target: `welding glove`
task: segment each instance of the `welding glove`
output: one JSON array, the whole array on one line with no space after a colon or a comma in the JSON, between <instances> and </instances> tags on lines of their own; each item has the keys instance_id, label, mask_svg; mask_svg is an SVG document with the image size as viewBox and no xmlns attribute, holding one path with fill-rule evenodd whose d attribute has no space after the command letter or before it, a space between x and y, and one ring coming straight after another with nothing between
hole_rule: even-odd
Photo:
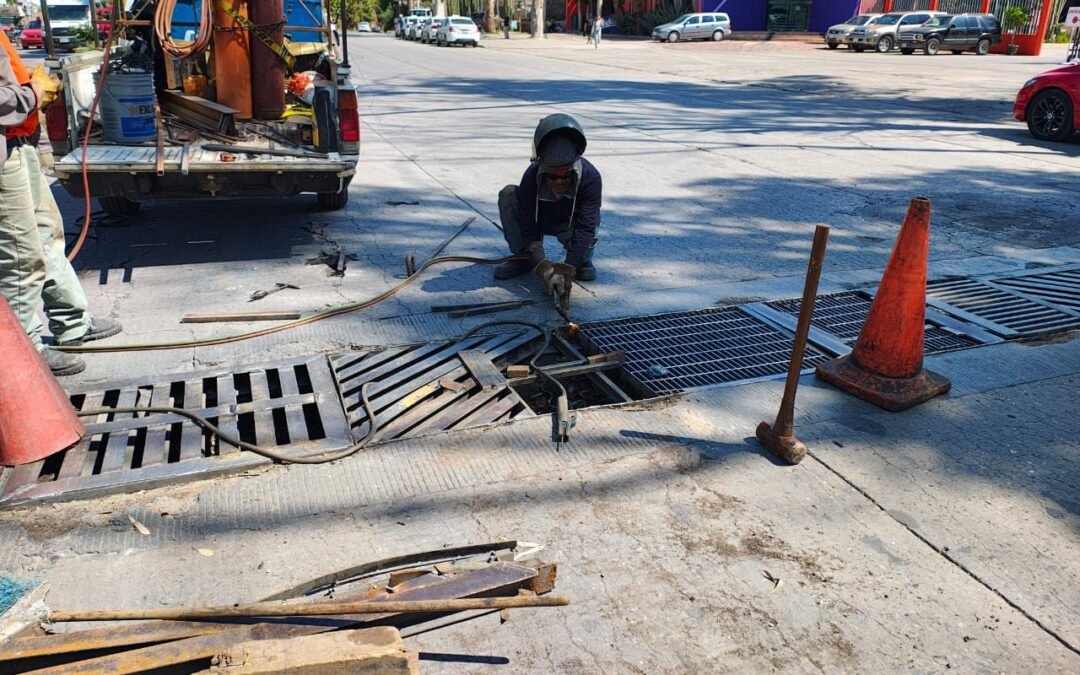
<instances>
[{"instance_id":1,"label":"welding glove","mask_svg":"<svg viewBox=\"0 0 1080 675\"><path fill-rule=\"evenodd\" d=\"M56 77L48 73L43 65L39 64L31 73L31 84L38 95L38 109L43 110L54 102L57 98L60 87L60 82Z\"/></svg>"},{"instance_id":2,"label":"welding glove","mask_svg":"<svg viewBox=\"0 0 1080 675\"><path fill-rule=\"evenodd\" d=\"M573 278L574 268L567 265L560 266L561 270L556 271L556 265L545 259L534 267L534 271L543 281L548 294L554 291L561 297L566 295Z\"/></svg>"}]
</instances>

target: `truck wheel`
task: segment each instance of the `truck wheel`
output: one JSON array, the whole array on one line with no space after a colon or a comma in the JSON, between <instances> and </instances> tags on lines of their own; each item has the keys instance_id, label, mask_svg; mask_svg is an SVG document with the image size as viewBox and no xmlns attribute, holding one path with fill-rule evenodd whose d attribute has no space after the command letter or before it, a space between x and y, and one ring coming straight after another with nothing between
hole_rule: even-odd
<instances>
[{"instance_id":1,"label":"truck wheel","mask_svg":"<svg viewBox=\"0 0 1080 675\"><path fill-rule=\"evenodd\" d=\"M348 190L345 189L337 193L317 193L317 202L319 210L324 211L329 211L340 210L346 206L348 199Z\"/></svg>"},{"instance_id":2,"label":"truck wheel","mask_svg":"<svg viewBox=\"0 0 1080 675\"><path fill-rule=\"evenodd\" d=\"M878 53L888 53L893 47L894 42L892 37L885 35L876 44L875 48Z\"/></svg>"},{"instance_id":3,"label":"truck wheel","mask_svg":"<svg viewBox=\"0 0 1080 675\"><path fill-rule=\"evenodd\" d=\"M98 198L98 202L108 215L116 217L133 217L137 215L140 209L140 202L127 199L128 198L117 196L104 196Z\"/></svg>"},{"instance_id":4,"label":"truck wheel","mask_svg":"<svg viewBox=\"0 0 1080 675\"><path fill-rule=\"evenodd\" d=\"M985 55L989 53L991 45L990 40L986 39L980 39L976 46L975 53L978 55Z\"/></svg>"},{"instance_id":5,"label":"truck wheel","mask_svg":"<svg viewBox=\"0 0 1080 675\"><path fill-rule=\"evenodd\" d=\"M940 39L936 38L930 38L926 43L924 49L926 55L935 55L939 53L941 45Z\"/></svg>"}]
</instances>

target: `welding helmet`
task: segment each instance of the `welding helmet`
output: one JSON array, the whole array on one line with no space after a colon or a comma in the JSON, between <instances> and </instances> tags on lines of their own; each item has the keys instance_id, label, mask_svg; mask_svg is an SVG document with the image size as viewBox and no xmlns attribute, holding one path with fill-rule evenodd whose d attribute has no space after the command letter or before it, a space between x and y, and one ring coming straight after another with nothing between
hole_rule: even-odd
<instances>
[{"instance_id":1,"label":"welding helmet","mask_svg":"<svg viewBox=\"0 0 1080 675\"><path fill-rule=\"evenodd\" d=\"M547 116L540 121L535 129L532 150L532 161L538 160L545 144L555 138L564 137L570 140L576 148L578 156L584 154L586 146L586 139L584 131L578 122L572 116L562 113L558 113Z\"/></svg>"}]
</instances>

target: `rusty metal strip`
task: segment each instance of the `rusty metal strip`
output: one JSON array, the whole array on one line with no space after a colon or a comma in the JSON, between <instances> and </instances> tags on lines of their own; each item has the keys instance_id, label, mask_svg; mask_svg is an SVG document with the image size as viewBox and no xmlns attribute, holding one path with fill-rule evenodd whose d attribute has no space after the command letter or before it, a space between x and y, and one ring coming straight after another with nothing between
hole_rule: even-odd
<instances>
[{"instance_id":1,"label":"rusty metal strip","mask_svg":"<svg viewBox=\"0 0 1080 675\"><path fill-rule=\"evenodd\" d=\"M407 346L389 348L375 352L364 352L359 357L354 353L349 353L338 356L332 360L339 384L353 386L349 381L353 378L369 371L401 356L415 348Z\"/></svg>"},{"instance_id":2,"label":"rusty metal strip","mask_svg":"<svg viewBox=\"0 0 1080 675\"><path fill-rule=\"evenodd\" d=\"M164 464L168 462L168 447L167 442L168 424L162 423L147 428L144 444L142 463L142 467ZM169 384L154 384L149 404L153 406L171 407L171 401L169 394Z\"/></svg>"},{"instance_id":3,"label":"rusty metal strip","mask_svg":"<svg viewBox=\"0 0 1080 675\"><path fill-rule=\"evenodd\" d=\"M482 408L460 421L451 427L453 429L460 429L469 426L486 424L495 422L512 411L515 406L523 405L519 399L513 396L505 396L492 404Z\"/></svg>"},{"instance_id":4,"label":"rusty metal strip","mask_svg":"<svg viewBox=\"0 0 1080 675\"><path fill-rule=\"evenodd\" d=\"M459 351L457 355L482 389L498 389L506 386L506 379L483 351L476 349L467 349Z\"/></svg>"},{"instance_id":5,"label":"rusty metal strip","mask_svg":"<svg viewBox=\"0 0 1080 675\"><path fill-rule=\"evenodd\" d=\"M238 437L238 416L230 412L224 412L231 406L237 405L237 394L235 384L235 375L230 373L216 378L217 406L222 409L222 413L218 416L216 424L223 433L232 437ZM239 452L239 448L227 443L217 442L218 454L224 455Z\"/></svg>"},{"instance_id":6,"label":"rusty metal strip","mask_svg":"<svg viewBox=\"0 0 1080 675\"><path fill-rule=\"evenodd\" d=\"M471 414L499 397L503 392L499 390L489 390L476 393L465 400L457 403L444 411L436 417L428 421L425 427L428 432L444 431L449 429Z\"/></svg>"},{"instance_id":7,"label":"rusty metal strip","mask_svg":"<svg viewBox=\"0 0 1080 675\"><path fill-rule=\"evenodd\" d=\"M10 641L0 653L0 664L27 659L105 649L165 642L200 635L238 629L236 623L217 624L208 622L150 621L129 625L115 625L59 634L21 638Z\"/></svg>"},{"instance_id":8,"label":"rusty metal strip","mask_svg":"<svg viewBox=\"0 0 1080 675\"><path fill-rule=\"evenodd\" d=\"M449 406L469 396L469 390L453 390L439 387L432 396L415 405L410 409L397 416L388 424L380 429L377 438L386 439L408 437L410 431L415 427L423 423Z\"/></svg>"}]
</instances>

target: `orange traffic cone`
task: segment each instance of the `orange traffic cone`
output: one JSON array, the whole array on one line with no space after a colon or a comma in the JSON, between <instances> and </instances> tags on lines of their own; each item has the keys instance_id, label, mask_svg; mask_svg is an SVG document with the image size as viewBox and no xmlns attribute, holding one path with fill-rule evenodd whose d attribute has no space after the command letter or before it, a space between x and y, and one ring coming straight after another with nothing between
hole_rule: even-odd
<instances>
[{"instance_id":1,"label":"orange traffic cone","mask_svg":"<svg viewBox=\"0 0 1080 675\"><path fill-rule=\"evenodd\" d=\"M947 391L951 385L949 380L923 368L926 281L929 246L930 200L925 198L916 198L911 201L908 211L870 310L852 353L818 366L816 374L831 384L887 410L898 411L909 408Z\"/></svg>"},{"instance_id":2,"label":"orange traffic cone","mask_svg":"<svg viewBox=\"0 0 1080 675\"><path fill-rule=\"evenodd\" d=\"M0 465L17 465L35 462L75 444L81 439L85 431L68 398L42 357L33 346L5 299L0 296Z\"/></svg>"}]
</instances>

